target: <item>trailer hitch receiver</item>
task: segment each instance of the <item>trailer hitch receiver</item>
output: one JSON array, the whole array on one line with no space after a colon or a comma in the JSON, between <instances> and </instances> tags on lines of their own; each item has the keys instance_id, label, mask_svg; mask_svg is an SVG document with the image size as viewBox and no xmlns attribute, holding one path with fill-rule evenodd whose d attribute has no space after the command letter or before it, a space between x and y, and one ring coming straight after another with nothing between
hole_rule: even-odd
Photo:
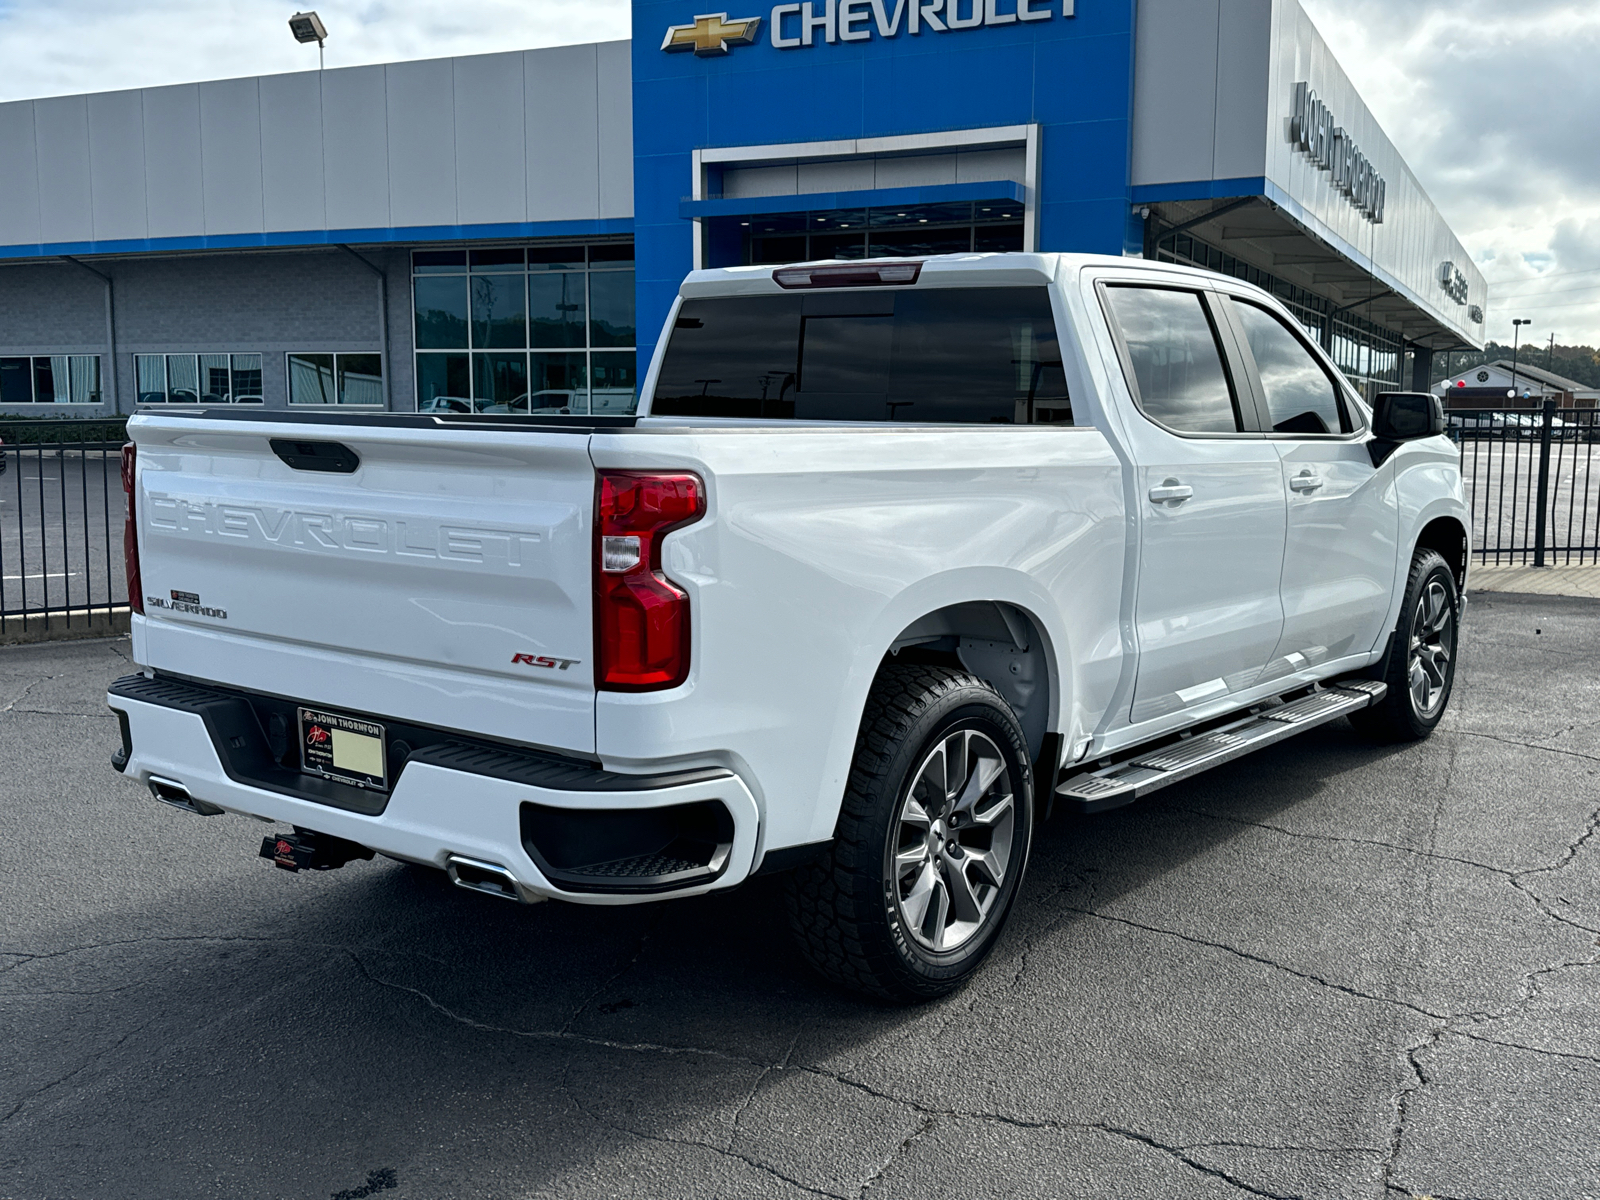
<instances>
[{"instance_id":1,"label":"trailer hitch receiver","mask_svg":"<svg viewBox=\"0 0 1600 1200\"><path fill-rule=\"evenodd\" d=\"M338 868L355 859L371 860L374 856L374 851L355 842L295 826L292 832L267 836L263 840L259 856L272 861L280 868L293 872L304 870L329 870Z\"/></svg>"}]
</instances>

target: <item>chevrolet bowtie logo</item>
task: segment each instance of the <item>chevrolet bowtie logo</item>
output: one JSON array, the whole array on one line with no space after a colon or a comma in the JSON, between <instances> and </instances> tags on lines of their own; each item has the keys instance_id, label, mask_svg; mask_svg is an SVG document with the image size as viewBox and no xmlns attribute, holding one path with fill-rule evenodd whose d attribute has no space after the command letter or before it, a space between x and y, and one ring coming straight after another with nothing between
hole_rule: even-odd
<instances>
[{"instance_id":1,"label":"chevrolet bowtie logo","mask_svg":"<svg viewBox=\"0 0 1600 1200\"><path fill-rule=\"evenodd\" d=\"M696 55L707 56L726 54L731 46L754 43L761 21L760 17L729 20L727 12L697 16L692 24L669 27L661 48L665 51L693 50Z\"/></svg>"}]
</instances>

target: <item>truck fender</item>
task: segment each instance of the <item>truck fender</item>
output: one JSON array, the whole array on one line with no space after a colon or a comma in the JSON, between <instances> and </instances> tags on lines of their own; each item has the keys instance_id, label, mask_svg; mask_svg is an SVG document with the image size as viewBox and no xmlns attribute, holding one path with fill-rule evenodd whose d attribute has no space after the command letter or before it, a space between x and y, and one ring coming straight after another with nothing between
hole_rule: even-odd
<instances>
[{"instance_id":1,"label":"truck fender","mask_svg":"<svg viewBox=\"0 0 1600 1200\"><path fill-rule=\"evenodd\" d=\"M1014 640L1020 633L1030 644L1016 649L1031 653L1035 637L1042 655L1044 679L1037 681L1036 703L1042 705L1043 720L1027 720L1024 725L1040 739L1059 728L1061 713L1070 711L1070 635L1052 599L1033 579L1022 573L989 566L952 570L918 581L892 598L879 613L852 661L829 740L821 793L814 810L812 840L822 840L833 836L867 698L879 670L907 631L932 615L969 606L986 606L993 615L993 640L998 641L1004 631ZM975 644L963 660L975 674L983 675L985 645ZM1011 622L994 605L1010 606ZM979 644L991 639L971 639ZM1040 746L1030 746L1037 756Z\"/></svg>"},{"instance_id":2,"label":"truck fender","mask_svg":"<svg viewBox=\"0 0 1600 1200\"><path fill-rule=\"evenodd\" d=\"M1410 565L1423 533L1438 520L1451 520L1459 526L1464 542L1458 582L1464 583L1470 553L1471 519L1454 447L1447 453L1433 447L1436 438L1402 446L1391 459L1395 471L1393 485L1399 525L1395 578L1388 613L1374 652L1381 652L1398 622Z\"/></svg>"}]
</instances>

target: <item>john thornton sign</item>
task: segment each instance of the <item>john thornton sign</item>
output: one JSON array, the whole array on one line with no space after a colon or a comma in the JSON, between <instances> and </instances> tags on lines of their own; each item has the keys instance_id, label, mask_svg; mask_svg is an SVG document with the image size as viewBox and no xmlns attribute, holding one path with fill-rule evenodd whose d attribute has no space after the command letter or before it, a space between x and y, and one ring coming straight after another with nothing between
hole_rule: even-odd
<instances>
[{"instance_id":1,"label":"john thornton sign","mask_svg":"<svg viewBox=\"0 0 1600 1200\"><path fill-rule=\"evenodd\" d=\"M807 0L773 6L767 21L771 46L781 49L899 37L902 33L911 36L1074 17L1076 0ZM669 27L661 48L665 51L692 50L699 56L726 55L732 46L754 42L763 17L731 18L725 13L695 16L693 23Z\"/></svg>"},{"instance_id":2,"label":"john thornton sign","mask_svg":"<svg viewBox=\"0 0 1600 1200\"><path fill-rule=\"evenodd\" d=\"M1323 170L1331 174L1334 184L1367 219L1375 224L1383 223L1386 183L1344 129L1336 125L1333 114L1306 82L1296 83L1290 140Z\"/></svg>"}]
</instances>

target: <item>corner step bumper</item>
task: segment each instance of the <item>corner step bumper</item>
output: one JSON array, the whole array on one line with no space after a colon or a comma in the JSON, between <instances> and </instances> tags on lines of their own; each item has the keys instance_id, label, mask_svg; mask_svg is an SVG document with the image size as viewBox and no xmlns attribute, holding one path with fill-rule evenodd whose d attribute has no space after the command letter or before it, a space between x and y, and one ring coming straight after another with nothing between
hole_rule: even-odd
<instances>
[{"instance_id":1,"label":"corner step bumper","mask_svg":"<svg viewBox=\"0 0 1600 1200\"><path fill-rule=\"evenodd\" d=\"M274 749L269 730L272 712L293 702L193 681L133 676L112 683L107 701L122 717L121 770L131 779L154 787L158 799L196 813L235 812L313 832L312 838L338 841L403 860L450 868L465 887L527 901L543 897L593 904L634 903L731 887L745 879L756 854L761 814L753 796L739 775L723 767L669 768L632 776L529 749L466 740L470 735L403 723L378 713L394 748L401 739L410 747L403 759L392 758L391 791L371 793L300 773L296 738ZM301 866L326 865L327 855L313 844Z\"/></svg>"},{"instance_id":2,"label":"corner step bumper","mask_svg":"<svg viewBox=\"0 0 1600 1200\"><path fill-rule=\"evenodd\" d=\"M1380 702L1388 692L1386 683L1358 679L1324 688L1298 699L1251 714L1200 734L1134 752L1122 761L1071 777L1056 787L1056 799L1075 811L1090 814L1120 807L1151 793L1276 742Z\"/></svg>"}]
</instances>

